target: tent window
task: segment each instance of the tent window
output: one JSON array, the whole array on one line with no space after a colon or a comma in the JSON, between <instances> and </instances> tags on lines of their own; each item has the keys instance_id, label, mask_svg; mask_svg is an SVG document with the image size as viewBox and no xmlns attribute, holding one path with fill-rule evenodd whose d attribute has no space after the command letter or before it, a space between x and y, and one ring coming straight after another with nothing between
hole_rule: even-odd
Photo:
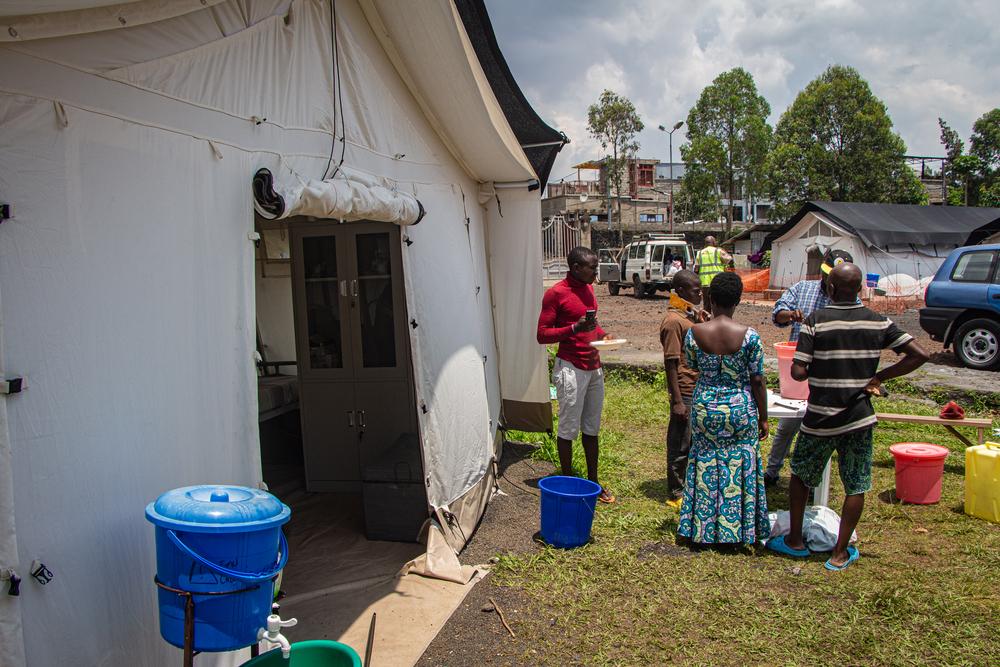
<instances>
[{"instance_id":1,"label":"tent window","mask_svg":"<svg viewBox=\"0 0 1000 667\"><path fill-rule=\"evenodd\" d=\"M960 257L952 273L951 280L965 282L988 282L996 252L988 251L972 251L964 254Z\"/></svg>"}]
</instances>

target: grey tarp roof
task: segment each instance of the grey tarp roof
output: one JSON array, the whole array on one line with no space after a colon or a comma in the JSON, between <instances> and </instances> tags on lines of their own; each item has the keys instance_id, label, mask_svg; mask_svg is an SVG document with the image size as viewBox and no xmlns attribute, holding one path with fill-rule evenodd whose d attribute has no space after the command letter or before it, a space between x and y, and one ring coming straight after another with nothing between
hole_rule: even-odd
<instances>
[{"instance_id":1,"label":"grey tarp roof","mask_svg":"<svg viewBox=\"0 0 1000 667\"><path fill-rule=\"evenodd\" d=\"M820 212L832 222L861 238L868 246L911 245L931 245L956 246L976 244L992 233L1000 229L1000 208L990 208L947 206L930 206L891 204L811 201L806 203L789 221L771 233L765 241L764 247L769 248L772 242L787 233L809 212Z\"/></svg>"}]
</instances>

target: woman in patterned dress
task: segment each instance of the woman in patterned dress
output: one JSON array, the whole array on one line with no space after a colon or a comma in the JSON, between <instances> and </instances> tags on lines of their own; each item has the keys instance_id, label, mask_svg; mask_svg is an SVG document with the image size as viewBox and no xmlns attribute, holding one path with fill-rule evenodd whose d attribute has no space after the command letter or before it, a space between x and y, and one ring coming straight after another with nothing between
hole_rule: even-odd
<instances>
[{"instance_id":1,"label":"woman in patterned dress","mask_svg":"<svg viewBox=\"0 0 1000 667\"><path fill-rule=\"evenodd\" d=\"M757 331L734 322L732 317L742 292L742 282L735 273L720 273L711 282L712 320L696 325L686 334L684 349L688 366L699 371L691 410L692 440L677 535L702 544L753 544L768 538L769 528L759 442L768 436L762 343Z\"/></svg>"}]
</instances>

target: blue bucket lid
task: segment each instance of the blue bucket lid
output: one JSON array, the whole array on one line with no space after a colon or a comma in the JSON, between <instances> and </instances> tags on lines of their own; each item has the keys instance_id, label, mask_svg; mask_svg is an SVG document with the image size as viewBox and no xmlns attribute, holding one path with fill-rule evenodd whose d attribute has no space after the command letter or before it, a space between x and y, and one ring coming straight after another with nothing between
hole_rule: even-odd
<instances>
[{"instance_id":1,"label":"blue bucket lid","mask_svg":"<svg viewBox=\"0 0 1000 667\"><path fill-rule=\"evenodd\" d=\"M290 519L291 510L273 495L264 491L247 487L219 485L200 485L174 489L163 494L155 501L146 506L146 518L155 525L165 528L190 532L219 533L256 531L280 526Z\"/></svg>"}]
</instances>

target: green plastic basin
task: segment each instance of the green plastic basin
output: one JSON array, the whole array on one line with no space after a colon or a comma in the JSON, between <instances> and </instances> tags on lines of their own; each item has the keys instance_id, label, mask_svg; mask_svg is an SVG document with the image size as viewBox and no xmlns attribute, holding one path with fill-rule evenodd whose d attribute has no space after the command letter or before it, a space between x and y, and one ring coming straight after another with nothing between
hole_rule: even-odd
<instances>
[{"instance_id":1,"label":"green plastic basin","mask_svg":"<svg viewBox=\"0 0 1000 667\"><path fill-rule=\"evenodd\" d=\"M309 640L291 644L290 656L287 660L283 657L280 649L273 649L244 663L242 667L362 667L362 662L359 656L351 647L338 642L326 640Z\"/></svg>"}]
</instances>

